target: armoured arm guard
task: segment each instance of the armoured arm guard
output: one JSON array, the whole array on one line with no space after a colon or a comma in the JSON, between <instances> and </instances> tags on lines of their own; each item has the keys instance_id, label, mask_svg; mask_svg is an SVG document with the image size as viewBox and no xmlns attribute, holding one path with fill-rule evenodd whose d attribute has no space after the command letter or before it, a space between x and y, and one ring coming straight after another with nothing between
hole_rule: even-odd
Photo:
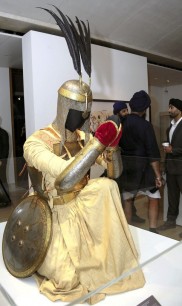
<instances>
[{"instance_id":1,"label":"armoured arm guard","mask_svg":"<svg viewBox=\"0 0 182 306\"><path fill-rule=\"evenodd\" d=\"M122 162L121 154L119 146L115 146L117 147L107 147L106 152L107 170L107 177L114 179L118 178L121 174L123 169Z\"/></svg>"},{"instance_id":2,"label":"armoured arm guard","mask_svg":"<svg viewBox=\"0 0 182 306\"><path fill-rule=\"evenodd\" d=\"M55 182L55 186L58 191L59 194L73 190L75 185L80 182L87 173L92 165L94 164L97 158L105 149L105 145L102 144L98 139L94 137L94 138L90 140L82 150L76 155L74 160L58 177Z\"/></svg>"},{"instance_id":3,"label":"armoured arm guard","mask_svg":"<svg viewBox=\"0 0 182 306\"><path fill-rule=\"evenodd\" d=\"M118 144L121 135L121 131L118 127L116 123L112 121L107 121L100 125L97 130L93 139L89 141L83 149L76 155L74 160L70 164L58 177L55 182L55 186L59 194L70 191L75 190L74 186L76 186L84 177L87 173L90 168L95 162L99 155L104 151L106 147L116 147Z\"/></svg>"}]
</instances>

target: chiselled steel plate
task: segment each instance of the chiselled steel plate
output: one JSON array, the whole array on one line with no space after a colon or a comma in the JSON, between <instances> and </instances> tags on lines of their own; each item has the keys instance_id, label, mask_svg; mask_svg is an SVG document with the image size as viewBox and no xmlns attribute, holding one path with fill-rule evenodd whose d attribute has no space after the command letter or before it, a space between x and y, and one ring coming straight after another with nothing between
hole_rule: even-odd
<instances>
[{"instance_id":1,"label":"chiselled steel plate","mask_svg":"<svg viewBox=\"0 0 182 306\"><path fill-rule=\"evenodd\" d=\"M44 259L50 242L52 229L51 212L47 202L36 195L31 196L27 197L15 208L8 220L4 231L2 249L3 253L3 257L5 265L8 270L13 276L22 278L30 276L39 268Z\"/></svg>"}]
</instances>

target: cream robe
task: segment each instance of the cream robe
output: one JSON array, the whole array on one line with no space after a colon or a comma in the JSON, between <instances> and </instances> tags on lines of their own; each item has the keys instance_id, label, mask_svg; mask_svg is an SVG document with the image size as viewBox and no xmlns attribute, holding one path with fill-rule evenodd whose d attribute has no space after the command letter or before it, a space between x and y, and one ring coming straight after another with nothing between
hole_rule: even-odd
<instances>
[{"instance_id":1,"label":"cream robe","mask_svg":"<svg viewBox=\"0 0 182 306\"><path fill-rule=\"evenodd\" d=\"M39 285L40 292L45 294L50 300L54 301L60 299L63 301L71 301L82 296L115 278L119 276L123 273L138 265L137 254L130 231L123 212L119 191L116 182L107 178L90 179L88 183L72 201L64 205L59 205L53 206L53 198L57 196L57 192L54 187L55 178L63 171L72 160L66 161L62 158L57 156L53 153L53 144L61 141L61 137L50 125L48 129L38 131L28 138L24 145L24 156L29 166L33 166L43 173L43 185L47 190L49 197L49 204L52 211L53 235L49 248L44 261L39 269L36 277ZM105 297L105 294L111 294L123 292L144 286L145 280L142 271L139 270L125 279L105 289L100 293L92 297L88 302L92 304L97 302Z\"/></svg>"}]
</instances>

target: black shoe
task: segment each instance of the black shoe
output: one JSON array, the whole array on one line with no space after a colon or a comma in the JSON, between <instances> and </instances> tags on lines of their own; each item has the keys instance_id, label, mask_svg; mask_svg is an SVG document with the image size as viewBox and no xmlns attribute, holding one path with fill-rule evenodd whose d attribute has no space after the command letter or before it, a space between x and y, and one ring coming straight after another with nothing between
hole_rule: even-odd
<instances>
[{"instance_id":1,"label":"black shoe","mask_svg":"<svg viewBox=\"0 0 182 306\"><path fill-rule=\"evenodd\" d=\"M157 228L150 228L149 231L155 233L155 234L159 234L156 229Z\"/></svg>"},{"instance_id":2,"label":"black shoe","mask_svg":"<svg viewBox=\"0 0 182 306\"><path fill-rule=\"evenodd\" d=\"M137 223L145 223L145 219L142 218L136 215L134 215L133 214L132 219L131 221Z\"/></svg>"},{"instance_id":3,"label":"black shoe","mask_svg":"<svg viewBox=\"0 0 182 306\"><path fill-rule=\"evenodd\" d=\"M169 229L176 228L176 222L175 221L171 221L167 220L169 221L163 222L165 223L157 228L159 231L164 231Z\"/></svg>"}]
</instances>

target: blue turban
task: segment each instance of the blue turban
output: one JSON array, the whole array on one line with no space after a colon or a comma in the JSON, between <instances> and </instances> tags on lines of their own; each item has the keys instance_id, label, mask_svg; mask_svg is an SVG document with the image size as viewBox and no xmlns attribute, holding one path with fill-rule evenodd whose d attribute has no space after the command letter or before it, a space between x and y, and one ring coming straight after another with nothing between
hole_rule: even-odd
<instances>
[{"instance_id":1,"label":"blue turban","mask_svg":"<svg viewBox=\"0 0 182 306\"><path fill-rule=\"evenodd\" d=\"M118 114L122 109L127 109L127 106L125 102L122 101L118 101L114 103L113 106L113 112L114 114Z\"/></svg>"},{"instance_id":2,"label":"blue turban","mask_svg":"<svg viewBox=\"0 0 182 306\"><path fill-rule=\"evenodd\" d=\"M150 106L151 102L151 100L148 94L143 90L140 91L135 93L131 99L129 103L131 110L135 112L141 112L145 110Z\"/></svg>"}]
</instances>

